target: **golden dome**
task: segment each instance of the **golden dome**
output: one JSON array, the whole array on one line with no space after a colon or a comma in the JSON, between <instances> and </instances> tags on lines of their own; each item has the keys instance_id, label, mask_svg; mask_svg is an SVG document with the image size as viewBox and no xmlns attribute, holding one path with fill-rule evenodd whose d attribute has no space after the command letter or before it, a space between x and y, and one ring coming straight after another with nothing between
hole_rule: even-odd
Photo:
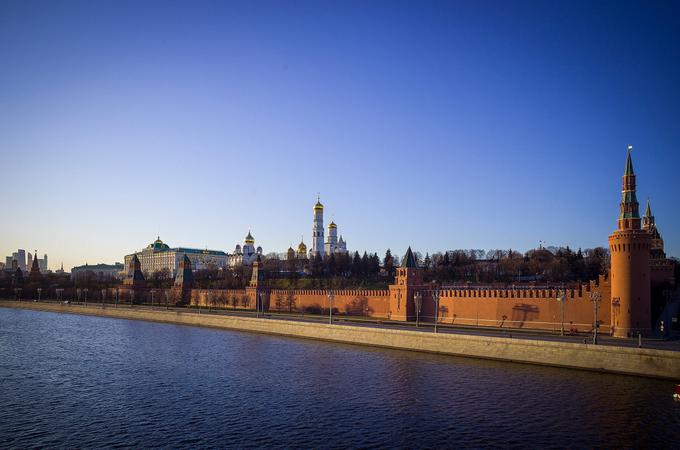
<instances>
[{"instance_id":1,"label":"golden dome","mask_svg":"<svg viewBox=\"0 0 680 450\"><path fill-rule=\"evenodd\" d=\"M307 249L307 247L304 242L301 241L298 247L298 253L306 253Z\"/></svg>"},{"instance_id":2,"label":"golden dome","mask_svg":"<svg viewBox=\"0 0 680 450\"><path fill-rule=\"evenodd\" d=\"M255 241L249 230L248 234L245 239L245 243L248 244L254 244L255 242Z\"/></svg>"},{"instance_id":3,"label":"golden dome","mask_svg":"<svg viewBox=\"0 0 680 450\"><path fill-rule=\"evenodd\" d=\"M317 202L314 207L314 208L315 211L320 210L318 211L323 211L323 206L320 202L320 198L321 197L317 196Z\"/></svg>"},{"instance_id":4,"label":"golden dome","mask_svg":"<svg viewBox=\"0 0 680 450\"><path fill-rule=\"evenodd\" d=\"M336 229L337 227L337 226L333 221L328 225L329 229Z\"/></svg>"}]
</instances>

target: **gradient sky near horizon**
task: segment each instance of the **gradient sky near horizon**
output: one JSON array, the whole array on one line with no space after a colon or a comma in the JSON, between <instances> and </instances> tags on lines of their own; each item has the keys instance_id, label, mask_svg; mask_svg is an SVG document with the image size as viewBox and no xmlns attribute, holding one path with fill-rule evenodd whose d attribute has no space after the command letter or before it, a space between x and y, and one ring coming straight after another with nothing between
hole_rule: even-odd
<instances>
[{"instance_id":1,"label":"gradient sky near horizon","mask_svg":"<svg viewBox=\"0 0 680 450\"><path fill-rule=\"evenodd\" d=\"M0 257L20 248L49 254L51 267L119 261L160 236L168 245L231 250L250 230L265 252L281 252L304 237L311 244L312 207L320 191L328 223L333 217L351 250L403 253L409 244L422 253L461 248L529 250L540 243L586 248L605 245L615 227L627 144L632 144L641 210L648 195L669 255L680 256L680 150L680 2L367 1L269 2L183 1L141 2L107 1L4 1L0 3L0 141L2 200Z\"/></svg>"}]
</instances>

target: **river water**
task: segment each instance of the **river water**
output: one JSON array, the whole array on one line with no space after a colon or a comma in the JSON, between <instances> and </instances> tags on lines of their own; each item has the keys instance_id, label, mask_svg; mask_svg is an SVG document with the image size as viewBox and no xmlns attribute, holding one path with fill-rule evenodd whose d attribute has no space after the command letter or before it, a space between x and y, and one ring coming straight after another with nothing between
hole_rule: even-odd
<instances>
[{"instance_id":1,"label":"river water","mask_svg":"<svg viewBox=\"0 0 680 450\"><path fill-rule=\"evenodd\" d=\"M53 447L148 447L421 448L471 447L551 448L616 447L677 448L680 436L680 404L671 400L672 382L526 365L468 359L156 323L0 308L0 448Z\"/></svg>"}]
</instances>

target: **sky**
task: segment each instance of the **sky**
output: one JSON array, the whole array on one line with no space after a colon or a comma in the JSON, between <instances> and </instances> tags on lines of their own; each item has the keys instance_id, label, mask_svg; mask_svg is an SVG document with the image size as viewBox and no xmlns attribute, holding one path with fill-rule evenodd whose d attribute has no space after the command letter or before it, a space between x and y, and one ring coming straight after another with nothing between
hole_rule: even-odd
<instances>
[{"instance_id":1,"label":"sky","mask_svg":"<svg viewBox=\"0 0 680 450\"><path fill-rule=\"evenodd\" d=\"M327 224L333 218L351 250L403 254L409 245L422 253L464 248L528 250L544 244L588 248L607 245L607 236L615 229L627 146L632 144L641 213L648 196L670 256L680 256L680 150L680 2L368 1L263 2L191 1L6 1L0 2L0 173L3 189L0 218L0 257L20 248L49 254L51 268L119 261L160 237L170 245L232 251L250 230L265 252L282 252L303 239L311 244L312 208L320 192Z\"/></svg>"}]
</instances>

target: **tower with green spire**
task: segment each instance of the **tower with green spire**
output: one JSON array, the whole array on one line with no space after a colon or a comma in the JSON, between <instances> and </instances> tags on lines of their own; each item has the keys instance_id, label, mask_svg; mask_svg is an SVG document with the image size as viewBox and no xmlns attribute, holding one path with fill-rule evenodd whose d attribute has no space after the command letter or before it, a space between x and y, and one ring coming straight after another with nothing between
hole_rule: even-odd
<instances>
[{"instance_id":1,"label":"tower with green spire","mask_svg":"<svg viewBox=\"0 0 680 450\"><path fill-rule=\"evenodd\" d=\"M648 231L641 229L641 222L636 194L636 180L631 157L632 146L628 146L626 163L622 185L622 197L616 231L609 235L611 299L611 324L614 337L632 337L640 333L644 335L651 333L650 262L651 235Z\"/></svg>"},{"instance_id":2,"label":"tower with green spire","mask_svg":"<svg viewBox=\"0 0 680 450\"><path fill-rule=\"evenodd\" d=\"M628 145L628 149L625 169L623 177L622 188L622 197L620 205L620 210L618 222L618 230L633 229L640 229L641 222L639 212L639 204L636 197L636 178L633 167L631 155L632 146Z\"/></svg>"}]
</instances>

